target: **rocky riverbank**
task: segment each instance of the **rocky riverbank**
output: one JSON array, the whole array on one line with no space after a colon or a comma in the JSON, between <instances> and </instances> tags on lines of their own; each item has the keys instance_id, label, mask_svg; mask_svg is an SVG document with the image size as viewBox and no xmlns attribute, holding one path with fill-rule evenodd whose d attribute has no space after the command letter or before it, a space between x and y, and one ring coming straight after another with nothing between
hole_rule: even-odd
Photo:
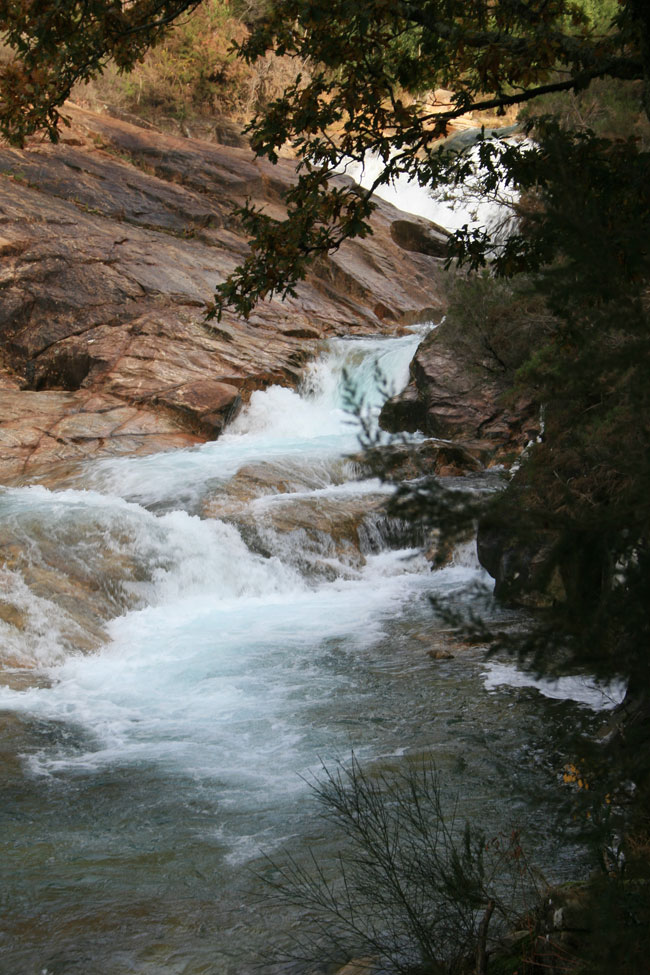
<instances>
[{"instance_id":1,"label":"rocky riverbank","mask_svg":"<svg viewBox=\"0 0 650 975\"><path fill-rule=\"evenodd\" d=\"M506 406L503 399L508 389L506 378L469 364L454 346L444 324L427 336L418 349L411 365L411 379L406 389L389 400L383 408L380 419L383 428L391 432L419 430L429 436L452 442L474 453L479 453L484 461L492 464L514 459L531 439L539 434L539 416L532 403L522 401Z\"/></svg>"},{"instance_id":2,"label":"rocky riverbank","mask_svg":"<svg viewBox=\"0 0 650 975\"><path fill-rule=\"evenodd\" d=\"M403 324L441 315L440 257L407 249L393 227L404 223L403 214L380 200L373 222L373 236L347 244L314 271L294 299L264 303L246 323L229 315L216 327L206 323L204 313L215 288L246 254L247 243L230 210L249 197L275 217L283 215L282 196L295 177L293 162L283 159L274 167L244 149L174 137L68 105L69 123L57 147L36 139L24 150L0 149L0 253L2 260L0 311L0 481L13 482L94 456L155 451L213 439L254 390L275 383L295 385L305 360L314 355L322 338L338 334L395 333Z\"/></svg>"}]
</instances>

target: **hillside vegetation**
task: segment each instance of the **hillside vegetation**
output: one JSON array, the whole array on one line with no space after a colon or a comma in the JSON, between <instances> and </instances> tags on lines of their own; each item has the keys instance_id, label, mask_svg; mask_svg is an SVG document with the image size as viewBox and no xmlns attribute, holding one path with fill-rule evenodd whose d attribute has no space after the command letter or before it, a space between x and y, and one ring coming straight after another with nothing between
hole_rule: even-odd
<instances>
[{"instance_id":1,"label":"hillside vegetation","mask_svg":"<svg viewBox=\"0 0 650 975\"><path fill-rule=\"evenodd\" d=\"M240 43L248 36L250 20L260 15L264 0L205 0L196 10L183 16L157 45L149 50L131 72L123 72L111 61L102 75L85 84L78 84L73 93L74 100L89 108L119 115L127 114L164 129L211 140L232 141L238 128L246 124L254 115L295 81L299 70L305 71L305 65L298 65L290 59L269 54L253 65L245 64L233 51L233 42ZM223 123L234 123L223 132Z\"/></svg>"}]
</instances>

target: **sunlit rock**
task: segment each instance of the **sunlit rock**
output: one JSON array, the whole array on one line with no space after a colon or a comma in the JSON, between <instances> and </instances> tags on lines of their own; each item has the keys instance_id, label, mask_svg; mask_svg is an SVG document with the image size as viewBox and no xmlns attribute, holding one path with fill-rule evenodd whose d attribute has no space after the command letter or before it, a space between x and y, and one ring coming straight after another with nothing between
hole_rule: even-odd
<instances>
[{"instance_id":1,"label":"sunlit rock","mask_svg":"<svg viewBox=\"0 0 650 975\"><path fill-rule=\"evenodd\" d=\"M296 386L307 358L314 357L322 339L333 334L393 332L402 325L442 311L437 258L403 249L390 236L399 211L381 201L372 219L373 235L345 245L333 257L321 261L293 298L262 303L246 323L229 314L213 325L204 319L215 288L247 254L247 242L230 211L249 197L271 215L283 217L283 195L295 180L295 164L282 159L276 168L242 148L173 137L71 106L66 107L71 123L63 143L54 146L35 139L25 150L0 149L0 211L3 220L0 316L0 482L68 461L108 453L156 451L219 435L229 415L256 390L272 384ZM127 442L122 428L87 417L99 397L113 396L148 428ZM91 428L72 437L50 431L67 416L82 413ZM25 409L15 408L18 386L25 391ZM50 399L27 399L42 390Z\"/></svg>"}]
</instances>

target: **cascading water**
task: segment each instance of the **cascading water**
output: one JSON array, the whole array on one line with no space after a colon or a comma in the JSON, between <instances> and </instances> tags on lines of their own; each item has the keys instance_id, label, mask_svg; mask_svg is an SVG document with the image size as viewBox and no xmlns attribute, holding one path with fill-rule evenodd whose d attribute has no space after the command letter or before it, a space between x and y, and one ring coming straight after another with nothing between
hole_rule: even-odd
<instances>
[{"instance_id":1,"label":"cascading water","mask_svg":"<svg viewBox=\"0 0 650 975\"><path fill-rule=\"evenodd\" d=\"M381 401L376 366L396 388L404 384L419 334L393 340L338 340L308 372L303 394L276 387L260 393L220 440L195 450L94 463L54 490L38 485L0 490L6 558L2 572L8 608L0 624L5 667L0 688L0 720L4 729L0 970L5 975L200 975L276 971L267 956L270 939L286 944L297 919L269 900L248 868L264 871L263 853L334 860L336 844L315 817L314 801L304 779L353 748L361 762L392 766L407 756L431 756L460 793L462 809L496 825L507 809L520 811L543 847L549 840L558 777L549 750L578 724L590 728L591 712L570 702L501 687L496 676L486 690L480 649L467 649L454 660L434 663L425 653L438 640L428 594L460 598L480 573L470 556L435 573L380 512L386 486L358 479L346 454L358 451L357 432L344 410L344 367L372 415Z\"/></svg>"},{"instance_id":2,"label":"cascading water","mask_svg":"<svg viewBox=\"0 0 650 975\"><path fill-rule=\"evenodd\" d=\"M403 173L388 183L379 185L375 191L376 195L404 211L427 219L451 232L455 232L466 226L470 229L484 229L497 237L502 237L512 229L514 221L513 205L518 199L518 192L503 179L489 195L481 180L481 170L477 147L470 144L463 150L473 170L473 175L467 176L460 185L443 185L432 192L428 186L421 186L416 179L408 179ZM365 188L370 188L384 168L381 159L373 154L367 154L363 164L350 160L340 169Z\"/></svg>"}]
</instances>

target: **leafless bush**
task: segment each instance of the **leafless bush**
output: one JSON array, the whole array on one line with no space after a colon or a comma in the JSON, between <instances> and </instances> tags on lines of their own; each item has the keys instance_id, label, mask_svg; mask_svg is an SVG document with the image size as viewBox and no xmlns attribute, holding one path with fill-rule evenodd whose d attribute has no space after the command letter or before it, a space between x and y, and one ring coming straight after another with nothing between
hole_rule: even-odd
<instances>
[{"instance_id":1,"label":"leafless bush","mask_svg":"<svg viewBox=\"0 0 650 975\"><path fill-rule=\"evenodd\" d=\"M488 953L539 893L538 880L522 851L517 830L488 839L484 833L458 821L455 811L446 809L438 773L430 767L411 768L395 775L364 771L354 756L351 763L324 770L312 787L325 817L343 837L335 872L324 866L314 855L306 865L291 857L287 866L272 862L271 884L282 901L305 911L304 934L296 941L297 954L304 959L324 952L342 958L361 956L375 958L380 971L405 975L455 975L468 971L485 973Z\"/></svg>"}]
</instances>

